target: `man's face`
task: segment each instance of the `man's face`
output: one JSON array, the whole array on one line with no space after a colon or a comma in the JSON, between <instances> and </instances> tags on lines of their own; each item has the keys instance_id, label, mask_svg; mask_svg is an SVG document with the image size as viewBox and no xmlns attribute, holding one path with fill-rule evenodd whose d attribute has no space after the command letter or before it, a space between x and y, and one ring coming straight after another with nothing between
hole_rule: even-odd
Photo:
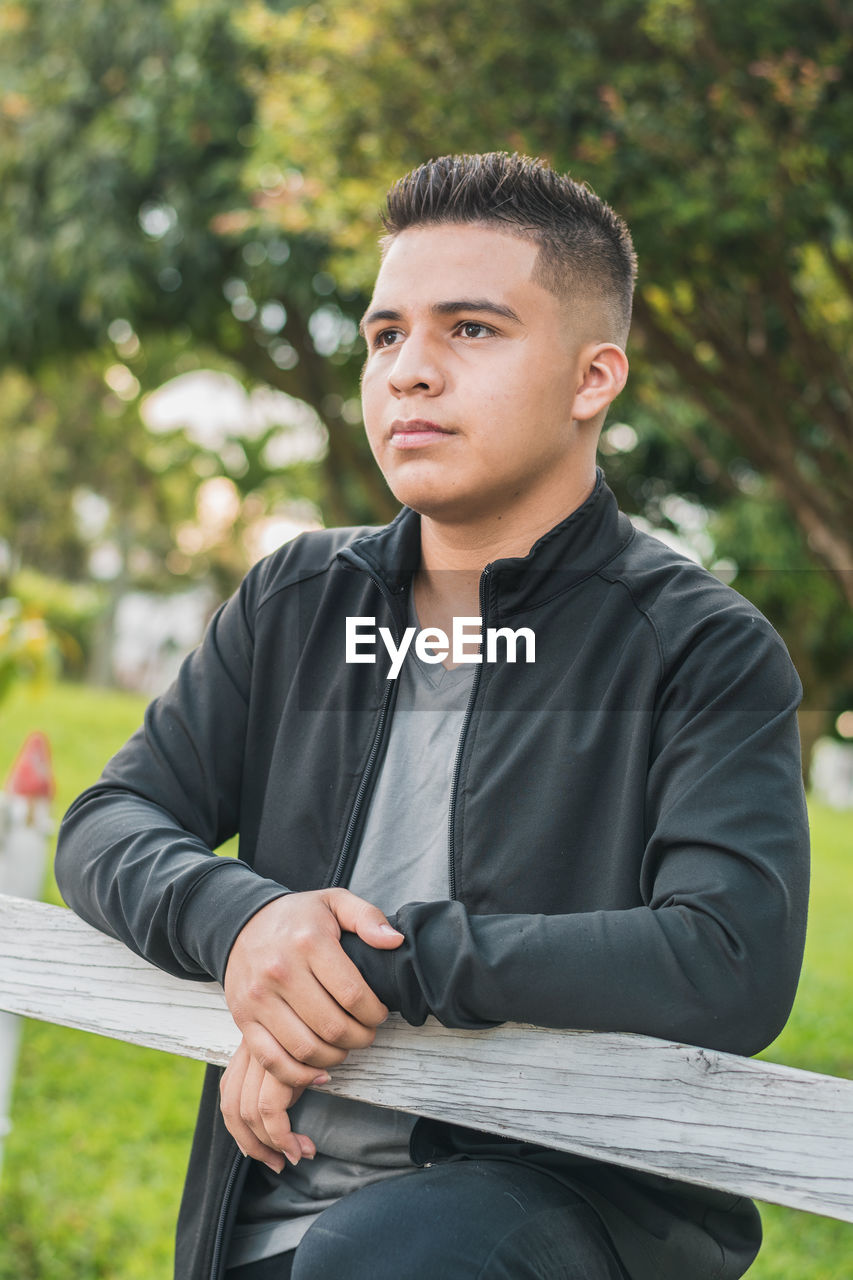
<instances>
[{"instance_id":1,"label":"man's face","mask_svg":"<svg viewBox=\"0 0 853 1280\"><path fill-rule=\"evenodd\" d=\"M567 304L530 279L539 248L533 242L481 225L452 225L415 227L399 234L388 248L363 325L368 347L363 380L364 421L372 451L395 496L427 517L454 522L501 517L551 495L578 460L572 410L579 383L583 345Z\"/></svg>"}]
</instances>

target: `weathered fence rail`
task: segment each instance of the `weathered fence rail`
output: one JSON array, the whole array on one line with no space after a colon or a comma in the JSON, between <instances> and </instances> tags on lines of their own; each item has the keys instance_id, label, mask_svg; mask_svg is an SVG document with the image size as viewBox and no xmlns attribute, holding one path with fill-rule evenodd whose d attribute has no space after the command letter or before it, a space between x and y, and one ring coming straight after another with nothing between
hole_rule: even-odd
<instances>
[{"instance_id":1,"label":"weathered fence rail","mask_svg":"<svg viewBox=\"0 0 853 1280\"><path fill-rule=\"evenodd\" d=\"M45 736L37 732L29 735L17 758L0 796L0 893L36 900L40 895L47 863L48 838L53 829L50 808L54 787L49 745ZM0 1010L0 1168L3 1160L4 1139L10 1128L8 1115L16 1067L20 1029L19 1019Z\"/></svg>"},{"instance_id":2,"label":"weathered fence rail","mask_svg":"<svg viewBox=\"0 0 853 1280\"><path fill-rule=\"evenodd\" d=\"M701 1185L715 1187L853 1222L853 1082L642 1036L558 1031L508 1024L490 1031L451 1031L434 1022L415 1029L393 1016L379 1031L375 1044L335 1069L329 1092L445 1119ZM89 1031L213 1063L226 1064L239 1039L219 985L171 978L63 909L0 895L0 1009Z\"/></svg>"}]
</instances>

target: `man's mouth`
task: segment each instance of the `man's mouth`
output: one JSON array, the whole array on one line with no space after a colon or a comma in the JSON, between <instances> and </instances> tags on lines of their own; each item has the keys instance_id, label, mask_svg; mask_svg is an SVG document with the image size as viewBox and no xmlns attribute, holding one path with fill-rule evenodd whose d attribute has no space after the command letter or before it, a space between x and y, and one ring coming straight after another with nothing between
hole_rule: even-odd
<instances>
[{"instance_id":1,"label":"man's mouth","mask_svg":"<svg viewBox=\"0 0 853 1280\"><path fill-rule=\"evenodd\" d=\"M398 419L392 422L390 430L390 440L393 447L398 448L412 448L423 447L455 434L451 429L430 420L417 418L408 420Z\"/></svg>"}]
</instances>

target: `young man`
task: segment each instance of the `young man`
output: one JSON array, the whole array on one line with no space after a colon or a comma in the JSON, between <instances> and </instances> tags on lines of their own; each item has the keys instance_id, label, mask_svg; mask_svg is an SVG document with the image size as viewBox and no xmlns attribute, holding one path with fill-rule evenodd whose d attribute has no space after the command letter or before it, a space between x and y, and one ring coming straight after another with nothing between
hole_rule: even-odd
<instances>
[{"instance_id":1,"label":"young man","mask_svg":"<svg viewBox=\"0 0 853 1280\"><path fill-rule=\"evenodd\" d=\"M805 922L807 839L795 715L800 688L781 641L739 595L630 525L594 465L605 410L623 386L635 260L626 226L593 193L535 161L498 154L438 159L408 175L390 191L381 268L363 326L367 347L362 400L371 449L404 510L385 530L333 530L299 538L253 569L139 731L65 817L56 870L64 896L80 914L172 973L220 978L244 1041L224 1076L209 1069L178 1228L178 1280L465 1276L592 1280L734 1280L752 1263L761 1233L750 1202L488 1135L323 1096L322 1084L350 1049L368 1045L389 1007L417 1025L431 1013L450 1026L481 1027L512 1019L550 1026L638 1032L749 1054L768 1044L786 1020L799 974ZM239 830L240 862L211 852ZM471 618L501 636L472 645ZM469 643L442 646L457 627Z\"/></svg>"}]
</instances>

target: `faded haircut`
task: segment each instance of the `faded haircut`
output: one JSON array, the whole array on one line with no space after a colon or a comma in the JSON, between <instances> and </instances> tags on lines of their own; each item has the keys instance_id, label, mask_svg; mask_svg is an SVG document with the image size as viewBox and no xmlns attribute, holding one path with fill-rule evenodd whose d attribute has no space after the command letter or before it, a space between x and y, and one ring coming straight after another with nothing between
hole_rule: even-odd
<instances>
[{"instance_id":1,"label":"faded haircut","mask_svg":"<svg viewBox=\"0 0 853 1280\"><path fill-rule=\"evenodd\" d=\"M585 298L601 300L611 324L613 340L624 343L629 330L637 262L629 230L622 218L587 186L553 170L545 161L516 154L496 152L444 156L427 162L402 177L390 188L381 217L387 234L383 246L406 229L437 224L485 224L532 241L540 248L532 279L554 294L576 306Z\"/></svg>"}]
</instances>

